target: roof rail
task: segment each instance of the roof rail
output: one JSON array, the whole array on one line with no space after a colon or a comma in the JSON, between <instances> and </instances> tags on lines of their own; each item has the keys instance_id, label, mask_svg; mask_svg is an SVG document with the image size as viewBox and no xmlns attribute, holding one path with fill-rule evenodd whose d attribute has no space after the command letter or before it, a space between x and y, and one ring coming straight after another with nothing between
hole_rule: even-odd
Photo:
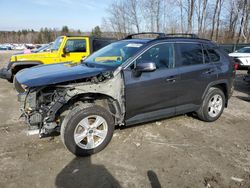
<instances>
[{"instance_id":1,"label":"roof rail","mask_svg":"<svg viewBox=\"0 0 250 188\"><path fill-rule=\"evenodd\" d=\"M172 33L164 35L167 37L186 37L195 38L199 38L196 34L188 33Z\"/></svg>"},{"instance_id":2,"label":"roof rail","mask_svg":"<svg viewBox=\"0 0 250 188\"><path fill-rule=\"evenodd\" d=\"M125 37L124 39L131 39L134 37L132 36L141 35L148 35L146 34L158 35L157 39L158 38L162 38L167 36L166 35L165 33L153 32L143 32L139 33L131 34Z\"/></svg>"}]
</instances>

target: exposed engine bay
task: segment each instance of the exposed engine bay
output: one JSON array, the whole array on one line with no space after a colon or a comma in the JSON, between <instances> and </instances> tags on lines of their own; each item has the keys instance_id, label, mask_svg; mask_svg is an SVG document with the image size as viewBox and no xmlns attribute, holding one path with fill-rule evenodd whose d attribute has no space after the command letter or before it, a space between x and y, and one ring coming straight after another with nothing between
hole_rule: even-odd
<instances>
[{"instance_id":1,"label":"exposed engine bay","mask_svg":"<svg viewBox=\"0 0 250 188\"><path fill-rule=\"evenodd\" d=\"M60 125L63 121L64 113L80 102L98 102L102 105L108 104L104 107L110 108L110 111L117 120L116 124L121 124L123 121L124 108L123 101L123 97L124 89L123 80L121 74L119 73L114 76L112 72L107 72L98 75L94 77L90 78L73 81L65 83L60 83L60 85L53 85L41 87L31 88L25 92L18 95L18 99L21 104L22 117L25 117L25 119L31 130L32 129L39 129L40 136L46 135L56 131L60 131Z\"/></svg>"}]
</instances>

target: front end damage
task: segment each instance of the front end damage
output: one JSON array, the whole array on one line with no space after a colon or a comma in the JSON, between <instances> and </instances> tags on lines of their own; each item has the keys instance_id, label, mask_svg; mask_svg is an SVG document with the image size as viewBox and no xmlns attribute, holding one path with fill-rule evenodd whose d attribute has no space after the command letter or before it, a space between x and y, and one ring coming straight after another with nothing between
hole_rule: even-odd
<instances>
[{"instance_id":1,"label":"front end damage","mask_svg":"<svg viewBox=\"0 0 250 188\"><path fill-rule=\"evenodd\" d=\"M121 73L118 70L117 73L112 74L102 74L89 79L82 82L72 82L48 86L44 87L30 88L25 92L18 95L18 99L21 105L22 117L24 117L30 129L39 129L39 135L42 136L48 135L56 131L60 131L60 126L66 114L76 105L80 105L85 102L92 103L96 103L108 109L113 116L117 125L123 124L123 120L125 112L124 103L124 85Z\"/></svg>"}]
</instances>

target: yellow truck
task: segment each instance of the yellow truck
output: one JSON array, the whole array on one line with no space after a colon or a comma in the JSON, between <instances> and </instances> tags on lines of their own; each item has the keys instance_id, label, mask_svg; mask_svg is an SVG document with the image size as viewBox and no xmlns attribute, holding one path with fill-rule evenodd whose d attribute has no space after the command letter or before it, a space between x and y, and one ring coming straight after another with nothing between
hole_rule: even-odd
<instances>
[{"instance_id":1,"label":"yellow truck","mask_svg":"<svg viewBox=\"0 0 250 188\"><path fill-rule=\"evenodd\" d=\"M39 65L46 64L50 64L68 62L80 62L84 58L88 56L92 53L116 40L109 38L101 38L85 36L71 36L61 36L56 39L53 44L49 52L44 52L25 54L17 54L12 56L7 67L0 69L0 78L5 79L11 82L13 81L13 78L17 72L23 69Z\"/></svg>"}]
</instances>

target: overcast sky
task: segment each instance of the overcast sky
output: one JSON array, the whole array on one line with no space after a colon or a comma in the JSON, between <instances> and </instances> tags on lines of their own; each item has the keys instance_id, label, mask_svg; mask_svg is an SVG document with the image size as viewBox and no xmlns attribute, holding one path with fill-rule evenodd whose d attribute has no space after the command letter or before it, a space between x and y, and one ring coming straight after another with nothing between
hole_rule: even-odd
<instances>
[{"instance_id":1,"label":"overcast sky","mask_svg":"<svg viewBox=\"0 0 250 188\"><path fill-rule=\"evenodd\" d=\"M70 28L76 29L80 29L83 31L89 31L97 25L101 25L103 16L106 16L106 10L108 6L112 0L0 0L0 30L8 30L31 29L38 30L42 27L55 28L61 29L62 25L66 25Z\"/></svg>"}]
</instances>

